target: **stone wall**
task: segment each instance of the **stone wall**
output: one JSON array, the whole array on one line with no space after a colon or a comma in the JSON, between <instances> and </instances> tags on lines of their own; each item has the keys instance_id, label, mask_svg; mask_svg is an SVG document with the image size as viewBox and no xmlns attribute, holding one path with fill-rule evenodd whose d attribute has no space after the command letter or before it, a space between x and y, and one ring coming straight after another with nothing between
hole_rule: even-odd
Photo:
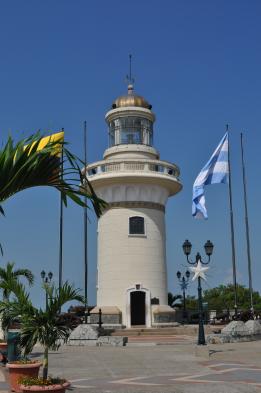
<instances>
[{"instance_id":1,"label":"stone wall","mask_svg":"<svg viewBox=\"0 0 261 393\"><path fill-rule=\"evenodd\" d=\"M154 314L154 323L158 323L156 324L163 323L171 323L176 321L174 313L156 313L158 314Z\"/></svg>"},{"instance_id":2,"label":"stone wall","mask_svg":"<svg viewBox=\"0 0 261 393\"><path fill-rule=\"evenodd\" d=\"M233 321L229 323L226 327L222 329L221 334L213 334L209 335L206 339L207 343L212 344L228 343L239 342L253 341L261 339L261 326L259 321L255 320L250 320L245 323L241 321Z\"/></svg>"},{"instance_id":3,"label":"stone wall","mask_svg":"<svg viewBox=\"0 0 261 393\"><path fill-rule=\"evenodd\" d=\"M103 324L105 324L116 325L121 324L121 314L102 314L101 319ZM99 314L91 314L90 317L90 323L93 324L98 324L99 322Z\"/></svg>"}]
</instances>

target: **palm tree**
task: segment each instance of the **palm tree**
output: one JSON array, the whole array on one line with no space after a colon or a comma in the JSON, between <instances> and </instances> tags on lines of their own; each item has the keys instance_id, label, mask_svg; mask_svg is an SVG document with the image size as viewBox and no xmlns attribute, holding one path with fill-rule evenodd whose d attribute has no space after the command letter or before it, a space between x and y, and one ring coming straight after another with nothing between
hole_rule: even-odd
<instances>
[{"instance_id":1,"label":"palm tree","mask_svg":"<svg viewBox=\"0 0 261 393\"><path fill-rule=\"evenodd\" d=\"M14 283L18 281L20 277L24 277L27 281L30 286L32 286L34 281L34 277L32 272L28 269L18 269L14 270L14 265L16 265L12 262L8 262L5 268L0 267L0 288L2 289L3 293L3 300L9 300L9 297L14 287Z\"/></svg>"},{"instance_id":2,"label":"palm tree","mask_svg":"<svg viewBox=\"0 0 261 393\"><path fill-rule=\"evenodd\" d=\"M43 360L43 378L45 381L48 377L48 360L49 350L58 350L62 342L66 342L68 340L71 330L70 324L66 323L66 319L62 318L60 314L60 308L68 302L73 300L84 303L84 297L80 295L80 291L65 281L60 290L53 285L44 284L43 287L47 294L49 300L47 309L38 308L33 305L25 288L21 283L16 283L13 288L14 297L8 301L4 300L0 302L0 311L4 316L4 321L12 320L18 317L21 325L21 333L20 344L23 350L25 356L31 353L35 344L40 343L43 347L44 351Z\"/></svg>"},{"instance_id":3,"label":"palm tree","mask_svg":"<svg viewBox=\"0 0 261 393\"><path fill-rule=\"evenodd\" d=\"M22 277L26 278L27 282L28 282L29 286L33 285L34 279L32 272L28 269L18 269L14 270L14 262L8 262L5 268L0 267L0 288L3 294L3 301L8 302L10 297L10 294L16 292L19 288L20 281L19 283L19 278ZM1 326L3 330L4 338L7 339L7 332L11 325L13 321L9 317L5 315L4 310L0 313L1 315Z\"/></svg>"},{"instance_id":4,"label":"palm tree","mask_svg":"<svg viewBox=\"0 0 261 393\"><path fill-rule=\"evenodd\" d=\"M17 321L18 316L26 309L31 309L32 304L29 298L29 294L26 291L24 285L15 279L9 282L8 290L10 289L9 297L3 299L0 303L0 308L1 322L2 328L6 337L8 329L13 322Z\"/></svg>"},{"instance_id":5,"label":"palm tree","mask_svg":"<svg viewBox=\"0 0 261 393\"><path fill-rule=\"evenodd\" d=\"M168 292L168 305L171 307L179 307L177 308L181 307L181 304L180 303L176 303L177 300L182 299L182 296L180 295L174 295L170 292Z\"/></svg>"},{"instance_id":6,"label":"palm tree","mask_svg":"<svg viewBox=\"0 0 261 393\"><path fill-rule=\"evenodd\" d=\"M33 307L31 303L21 311L21 338L20 343L26 355L30 353L36 343L40 343L43 347L44 351L43 372L43 378L45 381L48 377L48 357L49 349L54 350L58 350L62 342L66 342L68 339L71 331L71 327L60 315L60 310L63 305L70 301L75 300L84 303L84 297L80 295L79 290L74 288L67 282L65 282L60 290L53 286L43 285L49 299L46 311L40 308Z\"/></svg>"}]
</instances>

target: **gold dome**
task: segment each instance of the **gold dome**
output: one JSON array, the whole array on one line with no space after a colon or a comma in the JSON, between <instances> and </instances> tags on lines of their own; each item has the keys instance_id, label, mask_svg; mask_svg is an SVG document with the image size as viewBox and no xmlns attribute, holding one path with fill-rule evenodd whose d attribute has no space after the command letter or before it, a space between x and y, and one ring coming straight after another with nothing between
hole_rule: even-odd
<instances>
[{"instance_id":1,"label":"gold dome","mask_svg":"<svg viewBox=\"0 0 261 393\"><path fill-rule=\"evenodd\" d=\"M128 89L128 94L124 96L121 96L116 99L112 105L112 108L115 109L121 107L127 107L131 106L140 107L148 109L150 109L153 107L141 96L137 95L133 93L133 86L129 84Z\"/></svg>"}]
</instances>

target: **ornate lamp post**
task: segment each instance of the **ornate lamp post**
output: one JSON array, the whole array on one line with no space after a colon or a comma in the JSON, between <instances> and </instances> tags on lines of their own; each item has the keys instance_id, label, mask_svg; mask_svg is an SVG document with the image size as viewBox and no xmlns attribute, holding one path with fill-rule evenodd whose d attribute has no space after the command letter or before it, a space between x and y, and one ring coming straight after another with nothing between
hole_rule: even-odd
<instances>
[{"instance_id":1,"label":"ornate lamp post","mask_svg":"<svg viewBox=\"0 0 261 393\"><path fill-rule=\"evenodd\" d=\"M41 274L42 282L47 285L49 285L51 282L53 275L54 274L50 271L46 276L46 272L43 270L42 269ZM46 291L46 311L48 308L48 294Z\"/></svg>"},{"instance_id":2,"label":"ornate lamp post","mask_svg":"<svg viewBox=\"0 0 261 393\"><path fill-rule=\"evenodd\" d=\"M209 264L210 260L210 256L212 255L214 246L212 242L208 240L204 246L206 254L208 258L207 262L203 262L201 256L198 252L195 257L195 262L192 262L188 259L191 252L192 245L189 240L185 240L182 247L188 263L196 266L190 268L194 273L193 281L198 277L198 302L199 320L198 341L198 345L206 345L205 339L203 319L202 291L201 282L201 278L206 279L205 275L205 271L206 271L210 268L202 266Z\"/></svg>"},{"instance_id":3,"label":"ornate lamp post","mask_svg":"<svg viewBox=\"0 0 261 393\"><path fill-rule=\"evenodd\" d=\"M186 301L185 292L188 286L190 276L190 272L188 269L183 276L181 279L181 277L182 275L180 271L177 272L177 277L179 281L180 286L183 293L183 323L187 318L186 305Z\"/></svg>"}]
</instances>

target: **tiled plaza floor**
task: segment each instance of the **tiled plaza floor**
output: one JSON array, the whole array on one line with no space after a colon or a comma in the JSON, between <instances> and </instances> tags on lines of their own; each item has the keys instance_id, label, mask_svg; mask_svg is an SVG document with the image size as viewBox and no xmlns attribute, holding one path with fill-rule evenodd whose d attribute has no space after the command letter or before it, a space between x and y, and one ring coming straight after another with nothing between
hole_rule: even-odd
<instances>
[{"instance_id":1,"label":"tiled plaza floor","mask_svg":"<svg viewBox=\"0 0 261 393\"><path fill-rule=\"evenodd\" d=\"M80 393L84 392L97 393L144 393L151 392L163 393L167 392L180 393L203 393L207 392L216 393L232 393L237 392L248 393L261 392L261 341L249 343L229 344L210 346L211 357L208 360L195 356L195 346L190 340L185 338L174 343L158 345L148 345L148 339L138 346L131 346L123 348L102 347L98 348L94 347L62 347L59 356L54 354L49 365L55 375L59 372L58 361L61 365L60 375L70 379L75 392Z\"/></svg>"},{"instance_id":2,"label":"tiled plaza floor","mask_svg":"<svg viewBox=\"0 0 261 393\"><path fill-rule=\"evenodd\" d=\"M93 389L107 392L111 392L121 390L127 388L131 391L135 392L137 388L146 391L150 390L162 392L171 390L185 392L191 389L191 385L197 384L201 385L200 390L211 392L217 386L227 385L227 391L245 391L247 392L256 391L256 388L261 388L261 369L254 366L240 364L226 363L212 363L210 364L204 363L204 369L199 373L174 373L171 375L161 375L143 376L128 378L84 378L73 380L72 384L79 392L84 390L92 392Z\"/></svg>"},{"instance_id":3,"label":"tiled plaza floor","mask_svg":"<svg viewBox=\"0 0 261 393\"><path fill-rule=\"evenodd\" d=\"M123 347L61 347L58 352L50 354L49 370L51 375L67 378L72 382L72 392L77 393L174 393L248 393L261 392L261 341L245 343L214 345L210 346L210 358L206 359L195 356L195 345L186 339L166 344L158 342L159 345L148 345L147 341L140 345ZM7 386L4 380L4 370L0 368L0 392L7 392ZM35 353L36 357L41 356L41 348L36 348L40 351Z\"/></svg>"}]
</instances>

